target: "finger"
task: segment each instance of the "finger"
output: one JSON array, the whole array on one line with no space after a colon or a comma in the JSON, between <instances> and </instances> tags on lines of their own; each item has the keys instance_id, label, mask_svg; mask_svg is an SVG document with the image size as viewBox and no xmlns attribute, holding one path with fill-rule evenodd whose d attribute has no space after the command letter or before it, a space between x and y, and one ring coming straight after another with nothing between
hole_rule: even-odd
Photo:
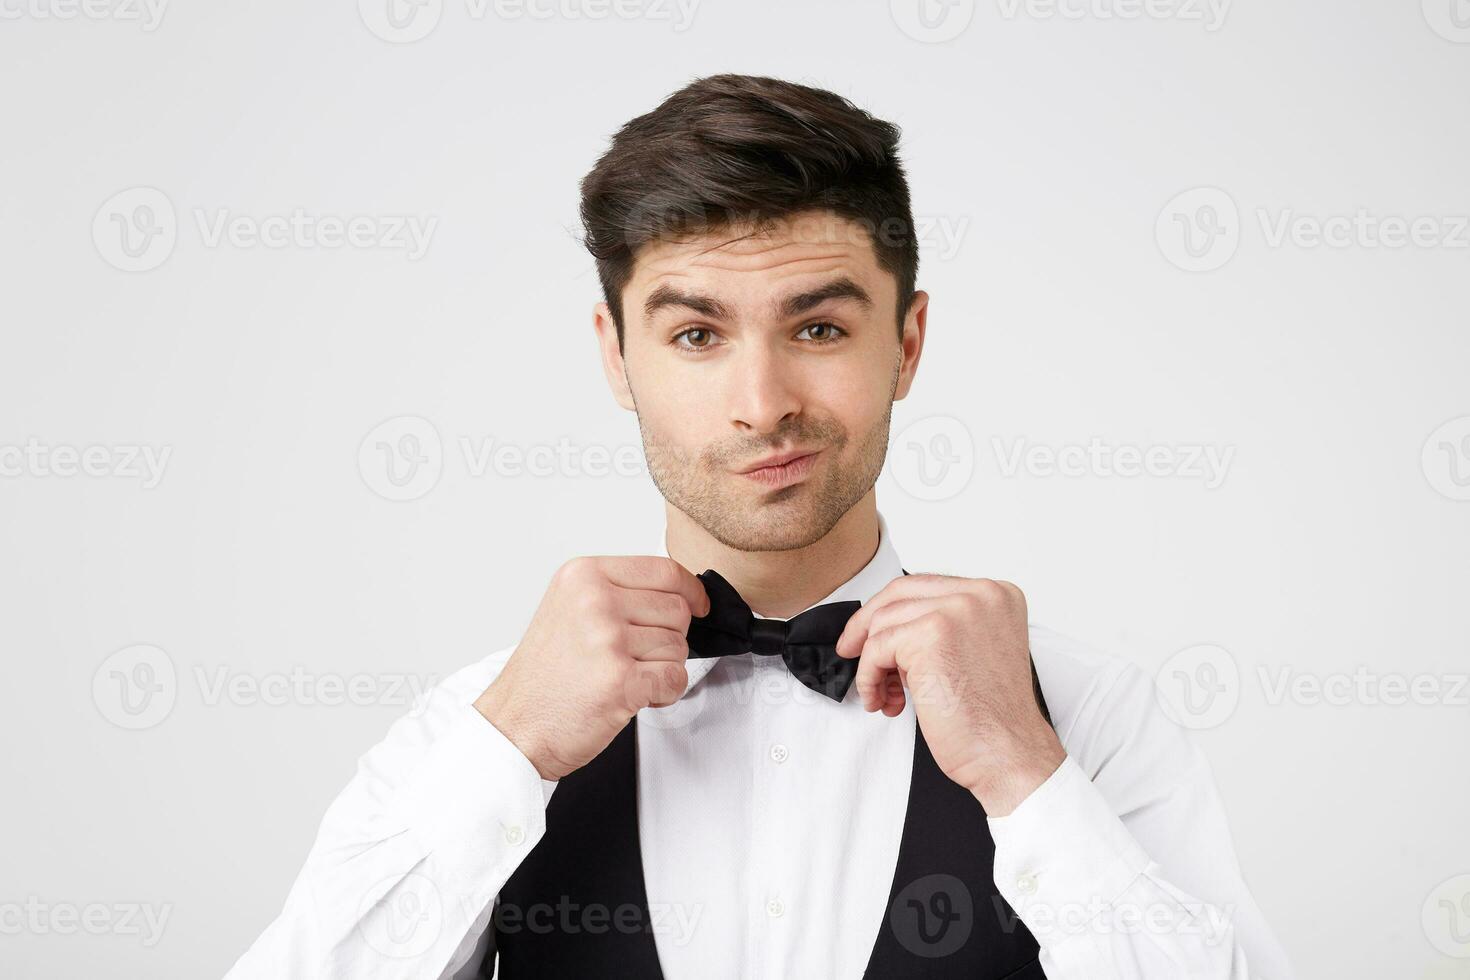
<instances>
[{"instance_id":1,"label":"finger","mask_svg":"<svg viewBox=\"0 0 1470 980\"><path fill-rule=\"evenodd\" d=\"M927 594L890 598L880 603L863 605L848 621L836 647L839 656L851 658L860 656L867 637L880 630L910 619L926 610L933 601L934 596ZM864 619L856 624L853 623L861 614Z\"/></svg>"},{"instance_id":2,"label":"finger","mask_svg":"<svg viewBox=\"0 0 1470 980\"><path fill-rule=\"evenodd\" d=\"M595 556L585 560L593 563L605 580L614 585L623 588L658 591L681 595L695 615L702 616L709 613L709 599L701 580L678 562L662 556Z\"/></svg>"},{"instance_id":3,"label":"finger","mask_svg":"<svg viewBox=\"0 0 1470 980\"><path fill-rule=\"evenodd\" d=\"M839 655L847 657L858 656L865 638L872 630L872 619L882 609L891 603L914 598L942 595L961 590L969 580L957 577L928 574L913 574L894 578L859 608L847 622L836 648Z\"/></svg>"},{"instance_id":4,"label":"finger","mask_svg":"<svg viewBox=\"0 0 1470 980\"><path fill-rule=\"evenodd\" d=\"M689 652L686 634L673 629L638 625L628 625L625 634L626 650L633 659L646 662L671 661L685 661Z\"/></svg>"},{"instance_id":5,"label":"finger","mask_svg":"<svg viewBox=\"0 0 1470 980\"><path fill-rule=\"evenodd\" d=\"M693 612L688 602L681 593L635 588L614 588L612 599L616 615L624 622L634 625L663 628L677 632L681 637L687 635Z\"/></svg>"},{"instance_id":6,"label":"finger","mask_svg":"<svg viewBox=\"0 0 1470 980\"><path fill-rule=\"evenodd\" d=\"M688 686L687 668L683 662L641 662L636 664L628 676L626 693L630 707L635 710L645 707L665 707L679 701Z\"/></svg>"},{"instance_id":7,"label":"finger","mask_svg":"<svg viewBox=\"0 0 1470 980\"><path fill-rule=\"evenodd\" d=\"M885 696L882 711L887 717L894 717L902 712L905 700L904 691L906 680L905 671L896 670L887 673L885 677Z\"/></svg>"},{"instance_id":8,"label":"finger","mask_svg":"<svg viewBox=\"0 0 1470 980\"><path fill-rule=\"evenodd\" d=\"M948 596L975 595L985 600L1018 605L1024 615L1025 607L1024 595L1018 586L1006 581L926 574L904 576L891 581L849 619L835 649L840 656L851 657L859 655L865 636L875 630L874 618L882 615L885 608L919 598L937 599Z\"/></svg>"},{"instance_id":9,"label":"finger","mask_svg":"<svg viewBox=\"0 0 1470 980\"><path fill-rule=\"evenodd\" d=\"M864 644L854 682L866 711L884 707L887 700L887 675L900 669L906 672L913 652L932 640L935 613L927 612L915 618L870 634Z\"/></svg>"}]
</instances>

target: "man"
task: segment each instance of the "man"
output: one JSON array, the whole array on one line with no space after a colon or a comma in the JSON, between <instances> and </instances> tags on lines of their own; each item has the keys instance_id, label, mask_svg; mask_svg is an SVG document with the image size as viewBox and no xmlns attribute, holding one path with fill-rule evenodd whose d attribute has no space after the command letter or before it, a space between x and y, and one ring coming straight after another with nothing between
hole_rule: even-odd
<instances>
[{"instance_id":1,"label":"man","mask_svg":"<svg viewBox=\"0 0 1470 980\"><path fill-rule=\"evenodd\" d=\"M358 773L331 807L283 911L232 970L231 977L343 977L992 978L1287 978L1290 969L1241 878L1220 802L1203 756L1157 710L1150 681L1139 669L1028 623L1024 595L1011 583L905 571L873 490L886 453L892 403L909 393L923 348L929 297L916 289L917 249L896 129L829 92L768 78L725 75L698 80L624 127L583 184L582 215L605 295L593 318L606 376L619 405L635 412L668 524L648 556L573 557L557 571L520 642L450 676L361 759Z\"/></svg>"}]
</instances>

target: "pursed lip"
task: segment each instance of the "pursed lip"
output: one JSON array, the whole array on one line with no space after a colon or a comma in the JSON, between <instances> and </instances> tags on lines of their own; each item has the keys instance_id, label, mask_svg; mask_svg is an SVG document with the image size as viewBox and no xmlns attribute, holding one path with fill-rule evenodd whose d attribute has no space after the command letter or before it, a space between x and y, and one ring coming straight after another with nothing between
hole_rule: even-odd
<instances>
[{"instance_id":1,"label":"pursed lip","mask_svg":"<svg viewBox=\"0 0 1470 980\"><path fill-rule=\"evenodd\" d=\"M797 459L814 454L820 450L814 449L803 449L773 455L757 461L738 471L743 474L753 472L760 469L783 465Z\"/></svg>"}]
</instances>

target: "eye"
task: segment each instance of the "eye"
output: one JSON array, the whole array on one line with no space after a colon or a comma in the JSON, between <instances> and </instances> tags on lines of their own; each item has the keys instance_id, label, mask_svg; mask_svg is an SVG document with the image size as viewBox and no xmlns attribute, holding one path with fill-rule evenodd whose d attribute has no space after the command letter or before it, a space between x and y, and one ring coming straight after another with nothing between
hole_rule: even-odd
<instances>
[{"instance_id":1,"label":"eye","mask_svg":"<svg viewBox=\"0 0 1470 980\"><path fill-rule=\"evenodd\" d=\"M676 347L687 352L703 350L712 347L714 335L712 331L706 328L690 328L677 334L672 338ZM679 342L681 338L686 338L691 342L687 345Z\"/></svg>"},{"instance_id":2,"label":"eye","mask_svg":"<svg viewBox=\"0 0 1470 980\"><path fill-rule=\"evenodd\" d=\"M799 333L810 331L818 332L825 335L813 337L814 342L821 344L830 343L836 340L840 336L845 336L846 332L832 323L824 322L817 322L804 327Z\"/></svg>"}]
</instances>

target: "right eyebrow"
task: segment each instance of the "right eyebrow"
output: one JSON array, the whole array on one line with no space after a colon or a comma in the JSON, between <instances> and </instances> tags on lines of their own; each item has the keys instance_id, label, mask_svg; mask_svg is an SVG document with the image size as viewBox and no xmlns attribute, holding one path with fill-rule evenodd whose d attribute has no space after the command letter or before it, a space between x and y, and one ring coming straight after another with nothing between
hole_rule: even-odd
<instances>
[{"instance_id":1,"label":"right eyebrow","mask_svg":"<svg viewBox=\"0 0 1470 980\"><path fill-rule=\"evenodd\" d=\"M653 290L644 303L643 310L645 318L651 319L660 310L677 307L687 309L706 317L726 321L733 319L730 311L725 305L715 298L703 295L683 292L667 284L662 284Z\"/></svg>"}]
</instances>

